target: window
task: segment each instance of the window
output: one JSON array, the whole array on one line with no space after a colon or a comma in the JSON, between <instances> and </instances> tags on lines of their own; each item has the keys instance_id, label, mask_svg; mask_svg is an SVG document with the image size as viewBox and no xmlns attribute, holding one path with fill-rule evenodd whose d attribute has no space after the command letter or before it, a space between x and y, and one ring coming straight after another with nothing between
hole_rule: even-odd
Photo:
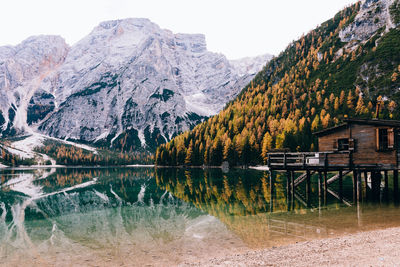
<instances>
[{"instance_id":1,"label":"window","mask_svg":"<svg viewBox=\"0 0 400 267\"><path fill-rule=\"evenodd\" d=\"M355 147L355 140L351 138L340 138L334 140L334 144L333 146L334 150L339 151L354 151Z\"/></svg>"},{"instance_id":2,"label":"window","mask_svg":"<svg viewBox=\"0 0 400 267\"><path fill-rule=\"evenodd\" d=\"M394 148L394 132L393 128L377 128L376 131L376 147L378 151L381 151L390 150Z\"/></svg>"},{"instance_id":3,"label":"window","mask_svg":"<svg viewBox=\"0 0 400 267\"><path fill-rule=\"evenodd\" d=\"M338 139L338 151L350 150L349 149L349 139L347 138L340 138L342 139Z\"/></svg>"}]
</instances>

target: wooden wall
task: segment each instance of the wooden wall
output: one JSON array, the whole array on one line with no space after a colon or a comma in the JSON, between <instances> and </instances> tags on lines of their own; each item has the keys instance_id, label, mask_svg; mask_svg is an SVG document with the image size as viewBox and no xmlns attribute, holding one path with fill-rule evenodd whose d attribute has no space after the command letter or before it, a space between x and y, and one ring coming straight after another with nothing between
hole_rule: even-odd
<instances>
[{"instance_id":1,"label":"wooden wall","mask_svg":"<svg viewBox=\"0 0 400 267\"><path fill-rule=\"evenodd\" d=\"M321 136L318 139L318 148L320 152L329 151L334 151L334 143L337 139L344 138L350 138L349 133L349 131L347 127L342 127L344 128L339 129L328 134L327 135Z\"/></svg>"},{"instance_id":2,"label":"wooden wall","mask_svg":"<svg viewBox=\"0 0 400 267\"><path fill-rule=\"evenodd\" d=\"M393 165L397 166L396 154L396 150L381 151L377 151L376 146L376 128L393 128L391 127L357 124L352 124L347 126L320 137L319 136L318 143L319 151L323 152L326 151L335 151L334 146L335 139L344 138L353 138L355 142L355 149L353 155L353 162L355 165L362 164L378 164ZM336 156L331 155L332 159L337 159L339 163L348 162L348 157L344 156L342 161ZM334 165L334 162L330 163Z\"/></svg>"},{"instance_id":3,"label":"wooden wall","mask_svg":"<svg viewBox=\"0 0 400 267\"><path fill-rule=\"evenodd\" d=\"M354 164L383 164L396 165L396 152L394 149L386 151L377 151L376 146L376 128L392 128L390 127L385 127L370 125L359 125L356 124L352 125L351 124L352 136L356 141L355 146L355 150L353 158Z\"/></svg>"}]
</instances>

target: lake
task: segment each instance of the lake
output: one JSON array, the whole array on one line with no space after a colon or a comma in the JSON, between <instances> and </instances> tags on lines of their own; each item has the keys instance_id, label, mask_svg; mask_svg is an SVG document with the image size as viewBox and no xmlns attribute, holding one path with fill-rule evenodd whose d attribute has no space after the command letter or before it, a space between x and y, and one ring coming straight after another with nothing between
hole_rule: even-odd
<instances>
[{"instance_id":1,"label":"lake","mask_svg":"<svg viewBox=\"0 0 400 267\"><path fill-rule=\"evenodd\" d=\"M0 169L0 266L41 266L46 265L69 266L108 266L112 265L141 266L167 266L221 256L308 240L337 236L356 232L400 226L400 214L397 202L392 199L392 186L387 193L382 189L380 198L371 200L368 196L368 186L363 185L363 197L360 203L349 206L342 203L332 195L328 195L326 202L318 198L317 176L311 179L311 197L307 202L304 198L304 186L297 187L295 200L288 199L286 192L286 176L282 173L274 174L272 181L268 172L253 170L232 170L226 173L218 169L182 169L168 168L164 169L144 168L65 168L31 169ZM350 176L344 180L344 197L351 200L352 189Z\"/></svg>"}]
</instances>

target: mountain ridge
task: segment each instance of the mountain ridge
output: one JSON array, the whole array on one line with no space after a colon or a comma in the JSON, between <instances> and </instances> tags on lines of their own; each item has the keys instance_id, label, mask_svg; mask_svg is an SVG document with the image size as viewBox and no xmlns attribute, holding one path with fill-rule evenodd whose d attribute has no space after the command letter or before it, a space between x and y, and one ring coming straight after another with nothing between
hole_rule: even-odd
<instances>
[{"instance_id":1,"label":"mountain ridge","mask_svg":"<svg viewBox=\"0 0 400 267\"><path fill-rule=\"evenodd\" d=\"M240 68L235 68L224 55L207 51L205 36L201 34L184 34L162 29L148 19L126 19L102 22L87 36L72 46L68 46L61 37L49 37L41 36L31 37L15 47L0 47L0 75L6 83L0 84L0 93L2 97L0 104L0 131L3 136L34 132L38 132L57 138L75 140L109 146L127 151L146 148L151 150L183 131L189 129L205 118L215 114L245 86L270 56L262 56L260 60L250 61L240 64ZM20 47L38 57L30 57L30 54L10 53ZM29 76L21 65L38 70ZM9 66L15 61L22 61L15 70ZM33 45L35 41L40 43L40 47Z\"/></svg>"}]
</instances>

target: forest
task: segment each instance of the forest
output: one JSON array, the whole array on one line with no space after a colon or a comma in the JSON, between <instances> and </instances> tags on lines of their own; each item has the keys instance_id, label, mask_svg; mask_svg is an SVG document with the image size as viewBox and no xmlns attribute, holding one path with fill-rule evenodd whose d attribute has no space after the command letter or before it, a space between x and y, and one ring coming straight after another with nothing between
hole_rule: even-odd
<instances>
[{"instance_id":1,"label":"forest","mask_svg":"<svg viewBox=\"0 0 400 267\"><path fill-rule=\"evenodd\" d=\"M97 154L78 147L70 145L60 145L58 142L46 141L44 146L36 148L37 152L45 154L55 159L57 164L66 165L89 165L112 166L135 164L150 164L153 162L153 158L150 153L142 152L131 153L120 151L97 149Z\"/></svg>"},{"instance_id":2,"label":"forest","mask_svg":"<svg viewBox=\"0 0 400 267\"><path fill-rule=\"evenodd\" d=\"M271 60L242 91L236 99L232 101L217 115L198 125L192 130L179 135L167 143L158 147L155 156L155 165L182 166L220 166L225 160L231 166L244 166L262 164L266 159L267 153L271 151L314 151L318 149L316 139L312 133L341 123L344 118L372 118L399 119L400 83L400 31L398 27L387 32L382 28L365 42L342 43L339 32L353 22L360 8L360 2L341 11L332 18L291 44L279 55Z\"/></svg>"}]
</instances>

